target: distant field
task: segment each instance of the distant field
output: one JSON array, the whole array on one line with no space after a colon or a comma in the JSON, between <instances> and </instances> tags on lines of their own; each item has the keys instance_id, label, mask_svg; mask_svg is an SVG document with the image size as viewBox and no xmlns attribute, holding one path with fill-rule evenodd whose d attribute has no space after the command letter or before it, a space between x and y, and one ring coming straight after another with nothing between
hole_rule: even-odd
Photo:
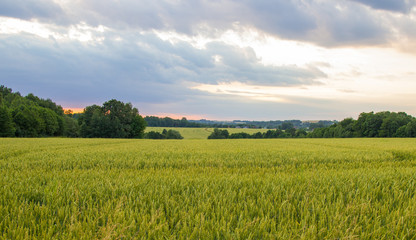
<instances>
[{"instance_id":1,"label":"distant field","mask_svg":"<svg viewBox=\"0 0 416 240\"><path fill-rule=\"evenodd\" d=\"M416 239L416 139L300 139L170 140L74 139L51 138L46 139L0 139L0 239Z\"/></svg>"},{"instance_id":2,"label":"distant field","mask_svg":"<svg viewBox=\"0 0 416 240\"><path fill-rule=\"evenodd\" d=\"M179 131L184 138L185 139L207 139L209 135L213 132L214 128L188 128L160 127L146 127L146 132L152 131L161 132L165 129L167 130L171 129ZM255 129L233 128L220 128L223 129L227 129L230 134L232 133L236 133L245 132L251 134L259 132L264 132L268 130L262 129Z\"/></svg>"}]
</instances>

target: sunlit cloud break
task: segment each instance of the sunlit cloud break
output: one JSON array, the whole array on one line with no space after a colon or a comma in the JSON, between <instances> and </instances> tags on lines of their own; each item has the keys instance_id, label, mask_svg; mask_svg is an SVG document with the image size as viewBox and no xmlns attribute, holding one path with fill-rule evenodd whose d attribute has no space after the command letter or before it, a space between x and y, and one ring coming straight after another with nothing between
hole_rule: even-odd
<instances>
[{"instance_id":1,"label":"sunlit cloud break","mask_svg":"<svg viewBox=\"0 0 416 240\"><path fill-rule=\"evenodd\" d=\"M232 82L230 83L220 83L216 85L210 85L204 84L193 87L195 89L208 92L214 94L218 94L233 95L251 98L255 100L287 103L292 102L293 104L295 98L304 98L327 99L347 99L363 97L361 94L353 91L332 89L333 88L325 88L321 86L312 86L304 87L300 86L292 87L280 87L260 86L243 84L238 82Z\"/></svg>"}]
</instances>

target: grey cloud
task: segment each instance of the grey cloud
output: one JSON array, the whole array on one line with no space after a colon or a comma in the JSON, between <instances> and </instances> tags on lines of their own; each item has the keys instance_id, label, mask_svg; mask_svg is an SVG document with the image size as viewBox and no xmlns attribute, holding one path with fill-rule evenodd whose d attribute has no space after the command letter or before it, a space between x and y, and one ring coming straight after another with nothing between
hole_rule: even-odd
<instances>
[{"instance_id":1,"label":"grey cloud","mask_svg":"<svg viewBox=\"0 0 416 240\"><path fill-rule=\"evenodd\" d=\"M267 32L288 37L297 37L310 30L315 28L315 20L312 14L308 12L305 5L300 1L292 1L282 0L272 1L264 0L252 1L248 0L238 1L233 0L225 1L220 1L183 1L179 4L175 5L164 5L163 16L168 27L171 27L181 32L192 34L196 31L201 31L197 27L198 24L207 24L216 29L222 30L232 28L233 24L240 24L255 27Z\"/></svg>"},{"instance_id":2,"label":"grey cloud","mask_svg":"<svg viewBox=\"0 0 416 240\"><path fill-rule=\"evenodd\" d=\"M316 20L312 13L308 10L307 6L301 1L292 1L282 0L274 1L262 0L256 1L244 0L246 1L241 1L247 9L250 15L247 18L242 16L242 21L248 24L253 24L258 28L264 31L273 33L277 35L281 35L290 38L302 37L307 32L316 28Z\"/></svg>"},{"instance_id":3,"label":"grey cloud","mask_svg":"<svg viewBox=\"0 0 416 240\"><path fill-rule=\"evenodd\" d=\"M190 35L201 34L217 37L226 30L241 27L253 27L281 38L313 42L324 46L371 45L392 41L391 29L395 22L383 17L383 13L371 9L383 9L399 12L408 13L415 4L415 0L351 0L347 1L315 0L257 0L224 0L206 1L202 0L184 1L164 1L144 0L138 1L128 0L110 1L88 0L70 2L61 6L50 0L33 1L35 0L19 1L4 0L0 4L0 14L27 19L34 18L39 18L45 21L65 25L83 22L93 26L104 25L116 31L138 31L155 29L165 31L174 31ZM402 29L402 34L407 35L406 29ZM342 11L337 7L342 6Z\"/></svg>"},{"instance_id":4,"label":"grey cloud","mask_svg":"<svg viewBox=\"0 0 416 240\"><path fill-rule=\"evenodd\" d=\"M238 81L253 84L282 86L307 84L305 85L315 84L319 84L316 79L325 77L325 74L317 68L311 67L304 68L293 65L283 66L265 66L259 62L254 52L251 48L239 48L226 45L219 43L212 43L207 46L208 51L213 55L220 55L222 60L218 67L223 70L211 74L221 81Z\"/></svg>"},{"instance_id":5,"label":"grey cloud","mask_svg":"<svg viewBox=\"0 0 416 240\"><path fill-rule=\"evenodd\" d=\"M78 5L74 5L72 9L72 14L74 18L80 21L84 21L90 24L97 25L104 25L116 27L116 28L139 27L143 29L162 29L165 25L161 16L164 14L163 2L159 1L145 0L136 1L128 0L111 1L89 0L80 1Z\"/></svg>"},{"instance_id":6,"label":"grey cloud","mask_svg":"<svg viewBox=\"0 0 416 240\"><path fill-rule=\"evenodd\" d=\"M236 81L259 85L270 85L279 86L320 84L315 80L325 76L318 68L310 67L301 68L296 66L263 66L250 48L239 48L217 42L209 44L206 49L196 49L184 41L174 44L164 41L151 34L127 34L122 36L123 41L113 41L113 33L109 32L104 41L100 43L82 43L75 41L56 41L52 39L44 39L29 35L13 35L0 38L0 73L0 83L27 93L32 92L46 98L51 98L59 102L71 102L95 103L113 98L131 102L152 103L158 103L179 102L197 98L202 93L189 88L190 84L215 84L225 81ZM223 61L215 64L213 56L221 54Z\"/></svg>"},{"instance_id":7,"label":"grey cloud","mask_svg":"<svg viewBox=\"0 0 416 240\"><path fill-rule=\"evenodd\" d=\"M250 26L282 38L314 42L326 46L346 45L350 44L361 45L372 45L376 43L385 43L390 35L390 25L381 20L380 14L351 1L321 1L279 0L275 1L263 0L254 1L250 0L244 0L204 1L200 0L190 1L176 1L172 3L164 1L152 1L148 0L138 1L123 0L116 2L104 2L96 0L88 0L79 5L75 5L73 10L79 21L84 21L90 24L103 24L116 29L120 28L172 30L185 34L192 35L200 33L215 37L219 35L224 31L239 26ZM337 6L343 6L341 11Z\"/></svg>"},{"instance_id":8,"label":"grey cloud","mask_svg":"<svg viewBox=\"0 0 416 240\"><path fill-rule=\"evenodd\" d=\"M91 44L38 38L31 35L0 35L0 83L26 94L30 92L44 98L51 98L59 104L76 104L82 106L102 103L112 98L127 102L132 102L142 113L153 114L160 112L199 115L222 119L259 119L263 120L300 118L301 119L344 118L346 111L356 111L360 112L373 110L361 103L353 103L334 100L318 100L305 97L290 97L288 103L265 102L253 100L246 97L206 93L187 88L198 83L216 84L224 80L237 81L258 85L279 86L320 84L316 80L326 76L318 68L322 63L304 67L294 66L262 66L250 48L239 48L216 42L207 45L206 49L196 49L184 42L173 44L161 40L155 35L134 33L122 35L123 41L113 41L114 37L110 31L102 43ZM221 55L224 59L219 63L214 61L212 56Z\"/></svg>"},{"instance_id":9,"label":"grey cloud","mask_svg":"<svg viewBox=\"0 0 416 240\"><path fill-rule=\"evenodd\" d=\"M301 1L290 1L284 0L270 1L266 0L254 1L236 1L232 0L224 1L182 1L175 3L170 3L162 1L137 1L123 0L116 3L112 2L104 2L96 0L86 0L82 5L84 6L79 10L84 13L84 17L86 21L99 22L104 22L109 25L120 24L123 26L139 27L143 29L174 29L179 32L187 34L194 34L201 30L197 27L202 24L208 24L212 29L225 30L231 28L236 23L255 27L267 32L288 37L297 37L301 36L306 32L316 27L316 23L314 17ZM96 14L88 14L82 9L88 9Z\"/></svg>"},{"instance_id":10,"label":"grey cloud","mask_svg":"<svg viewBox=\"0 0 416 240\"><path fill-rule=\"evenodd\" d=\"M324 45L371 45L385 43L391 35L391 30L389 25L384 22L384 20L366 9L354 4L349 4L345 1L343 6L341 3L341 8L337 8L332 4L323 4L319 6L320 12L324 13L319 17L322 22L321 27L326 34L330 35L330 37L322 38L318 36L317 41Z\"/></svg>"},{"instance_id":11,"label":"grey cloud","mask_svg":"<svg viewBox=\"0 0 416 240\"><path fill-rule=\"evenodd\" d=\"M353 1L361 3L369 6L375 9L387 10L389 11L405 13L409 13L416 3L414 0L351 0L349 1Z\"/></svg>"},{"instance_id":12,"label":"grey cloud","mask_svg":"<svg viewBox=\"0 0 416 240\"><path fill-rule=\"evenodd\" d=\"M56 21L57 20L63 17L64 13L63 9L58 5L52 1L48 0L2 0L0 3L0 16L5 16L17 18L26 19L39 18L45 20L52 19Z\"/></svg>"}]
</instances>

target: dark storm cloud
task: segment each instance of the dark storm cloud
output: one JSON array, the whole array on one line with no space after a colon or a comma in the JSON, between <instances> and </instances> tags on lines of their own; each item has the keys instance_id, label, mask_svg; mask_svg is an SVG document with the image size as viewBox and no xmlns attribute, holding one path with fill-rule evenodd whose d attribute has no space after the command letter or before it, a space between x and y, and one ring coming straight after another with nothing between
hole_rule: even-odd
<instances>
[{"instance_id":1,"label":"dark storm cloud","mask_svg":"<svg viewBox=\"0 0 416 240\"><path fill-rule=\"evenodd\" d=\"M361 3L369 6L375 9L387 10L389 11L405 13L409 13L416 4L416 1L412 0L349 0Z\"/></svg>"}]
</instances>

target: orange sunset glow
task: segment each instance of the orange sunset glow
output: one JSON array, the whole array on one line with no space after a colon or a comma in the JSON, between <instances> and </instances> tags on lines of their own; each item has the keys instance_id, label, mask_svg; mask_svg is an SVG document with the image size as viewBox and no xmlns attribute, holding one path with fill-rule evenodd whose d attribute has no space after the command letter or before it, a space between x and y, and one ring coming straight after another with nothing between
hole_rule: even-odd
<instances>
[{"instance_id":1,"label":"orange sunset glow","mask_svg":"<svg viewBox=\"0 0 416 240\"><path fill-rule=\"evenodd\" d=\"M74 113L82 113L84 110L84 108L68 108L64 107L63 110L65 111L70 110Z\"/></svg>"},{"instance_id":2,"label":"orange sunset glow","mask_svg":"<svg viewBox=\"0 0 416 240\"><path fill-rule=\"evenodd\" d=\"M143 113L145 114L140 113L141 115L145 117L146 116L155 116L161 118L168 117L174 119L181 119L185 117L188 120L195 120L206 119L209 117L202 115L190 115L184 114L166 113L149 114Z\"/></svg>"}]
</instances>

